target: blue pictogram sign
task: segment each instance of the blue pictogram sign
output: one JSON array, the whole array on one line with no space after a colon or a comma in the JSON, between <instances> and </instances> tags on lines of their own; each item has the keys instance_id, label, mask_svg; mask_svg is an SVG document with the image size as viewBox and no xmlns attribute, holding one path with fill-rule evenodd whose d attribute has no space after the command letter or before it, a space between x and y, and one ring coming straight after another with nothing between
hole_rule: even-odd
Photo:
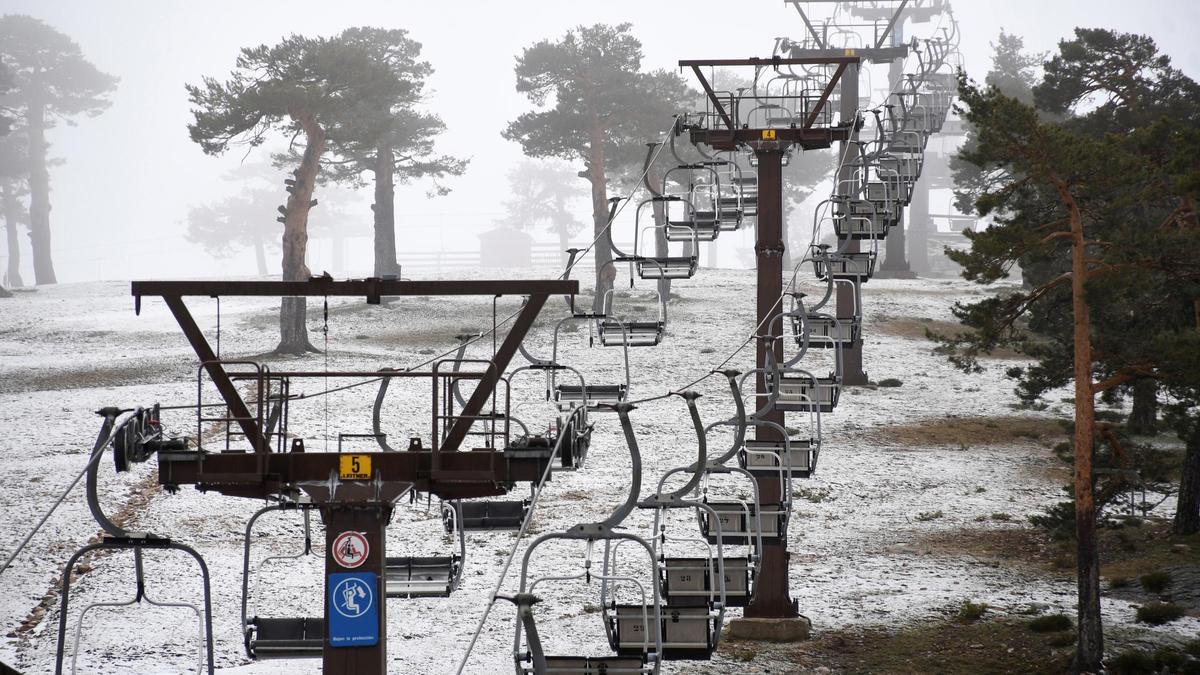
<instances>
[{"instance_id":1,"label":"blue pictogram sign","mask_svg":"<svg viewBox=\"0 0 1200 675\"><path fill-rule=\"evenodd\" d=\"M334 647L365 647L377 645L379 638L377 595L379 579L375 573L363 572L359 573L335 573L327 576L327 610L330 645Z\"/></svg>"}]
</instances>

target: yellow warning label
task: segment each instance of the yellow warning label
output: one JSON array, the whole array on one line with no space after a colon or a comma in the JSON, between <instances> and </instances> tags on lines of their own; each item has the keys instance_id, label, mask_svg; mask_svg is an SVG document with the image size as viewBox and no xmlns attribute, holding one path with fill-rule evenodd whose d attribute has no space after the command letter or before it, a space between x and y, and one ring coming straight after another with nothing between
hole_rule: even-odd
<instances>
[{"instance_id":1,"label":"yellow warning label","mask_svg":"<svg viewBox=\"0 0 1200 675\"><path fill-rule=\"evenodd\" d=\"M362 480L369 479L371 475L371 459L370 455L353 454L344 454L339 456L339 478L347 480Z\"/></svg>"},{"instance_id":2,"label":"yellow warning label","mask_svg":"<svg viewBox=\"0 0 1200 675\"><path fill-rule=\"evenodd\" d=\"M762 140L776 140L776 130L772 129L763 129L762 132Z\"/></svg>"},{"instance_id":3,"label":"yellow warning label","mask_svg":"<svg viewBox=\"0 0 1200 675\"><path fill-rule=\"evenodd\" d=\"M852 57L856 56L856 50L854 49L845 49L844 52L844 56L848 57Z\"/></svg>"}]
</instances>

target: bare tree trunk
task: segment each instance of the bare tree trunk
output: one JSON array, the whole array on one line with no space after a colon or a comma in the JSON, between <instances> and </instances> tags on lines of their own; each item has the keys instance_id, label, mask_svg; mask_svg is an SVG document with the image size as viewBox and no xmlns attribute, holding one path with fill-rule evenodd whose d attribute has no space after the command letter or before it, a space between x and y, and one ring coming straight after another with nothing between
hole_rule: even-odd
<instances>
[{"instance_id":1,"label":"bare tree trunk","mask_svg":"<svg viewBox=\"0 0 1200 675\"><path fill-rule=\"evenodd\" d=\"M254 237L254 247L258 274L259 278L268 276L268 271L265 253L265 246L261 236Z\"/></svg>"},{"instance_id":2,"label":"bare tree trunk","mask_svg":"<svg viewBox=\"0 0 1200 675\"><path fill-rule=\"evenodd\" d=\"M593 116L590 141L587 177L590 181L593 213L593 229L596 240L594 248L595 272L595 295L593 301L593 312L598 313L603 311L604 298L608 291L612 290L617 271L612 263L611 228L608 227L608 215L607 184L603 132L597 116Z\"/></svg>"},{"instance_id":3,"label":"bare tree trunk","mask_svg":"<svg viewBox=\"0 0 1200 675\"><path fill-rule=\"evenodd\" d=\"M18 288L23 286L23 282L20 272L20 251L18 231L18 227L21 221L21 205L10 182L5 181L3 185L0 198L3 202L3 210L6 226L6 236L8 256L6 273L6 277L9 287Z\"/></svg>"},{"instance_id":4,"label":"bare tree trunk","mask_svg":"<svg viewBox=\"0 0 1200 675\"><path fill-rule=\"evenodd\" d=\"M296 188L290 193L287 201L282 242L282 272L284 281L306 281L310 276L310 271L306 263L308 213L311 207L311 200L319 168L320 157L325 149L326 140L324 131L311 114L302 113L292 115L300 124L306 134L306 146L296 176ZM306 321L306 299L302 297L284 297L282 301L280 319L280 342L275 351L281 353L301 355L309 351L319 351L308 340Z\"/></svg>"},{"instance_id":5,"label":"bare tree trunk","mask_svg":"<svg viewBox=\"0 0 1200 675\"><path fill-rule=\"evenodd\" d=\"M45 133L44 106L39 103L30 104L27 129L29 148L30 226L30 236L36 285L57 283L52 261L50 224L49 179L46 156L47 152Z\"/></svg>"},{"instance_id":6,"label":"bare tree trunk","mask_svg":"<svg viewBox=\"0 0 1200 675\"><path fill-rule=\"evenodd\" d=\"M1150 378L1137 378L1132 385L1132 407L1127 426L1130 433L1141 435L1152 435L1157 433L1157 395L1158 389L1157 380Z\"/></svg>"},{"instance_id":7,"label":"bare tree trunk","mask_svg":"<svg viewBox=\"0 0 1200 675\"><path fill-rule=\"evenodd\" d=\"M381 143L377 150L374 172L374 276L399 275L399 267L397 260L394 207L394 153L392 147L386 143Z\"/></svg>"},{"instance_id":8,"label":"bare tree trunk","mask_svg":"<svg viewBox=\"0 0 1200 675\"><path fill-rule=\"evenodd\" d=\"M1081 216L1078 207L1066 186L1060 183L1058 188L1061 197L1069 209L1072 238L1072 302L1074 329L1075 427L1074 440L1074 481L1077 546L1078 638L1074 669L1080 673L1099 673L1103 656L1103 635L1100 606L1099 562L1096 535L1096 514L1093 467L1095 422L1092 356L1090 340L1090 314L1085 295L1087 276L1086 247Z\"/></svg>"},{"instance_id":9,"label":"bare tree trunk","mask_svg":"<svg viewBox=\"0 0 1200 675\"><path fill-rule=\"evenodd\" d=\"M1200 419L1192 420L1191 432L1188 437L1184 461L1181 470L1180 488L1178 498L1177 509L1174 521L1174 533L1182 535L1188 535L1200 532Z\"/></svg>"}]
</instances>

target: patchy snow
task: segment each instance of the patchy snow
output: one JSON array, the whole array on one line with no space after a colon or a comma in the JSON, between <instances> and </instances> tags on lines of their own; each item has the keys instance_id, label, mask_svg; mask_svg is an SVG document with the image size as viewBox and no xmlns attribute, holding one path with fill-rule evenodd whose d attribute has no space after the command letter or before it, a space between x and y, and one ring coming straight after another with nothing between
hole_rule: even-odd
<instances>
[{"instance_id":1,"label":"patchy snow","mask_svg":"<svg viewBox=\"0 0 1200 675\"><path fill-rule=\"evenodd\" d=\"M964 599L986 602L999 612L1018 612L1035 602L1070 610L1075 582L1029 568L1002 568L964 555L924 554L917 543L926 535L969 527L1013 527L975 519L1002 511L1019 520L1061 497L1050 471L1059 462L1045 447L1030 439L974 448L890 444L879 430L932 418L1010 415L1016 402L1002 362L989 362L981 375L964 376L931 351L930 342L879 333L879 317L949 320L951 303L979 296L984 290L958 280L872 280L864 287L866 368L872 379L899 378L901 388L848 388L836 412L823 418L825 444L817 477L798 482L789 539L792 594L818 631L851 626L900 624L943 614ZM6 558L39 515L82 468L101 421L91 412L105 405L190 404L196 392L196 360L162 302L147 298L136 318L126 283L62 285L0 301L0 400L5 432L0 442L0 557ZM319 672L319 661L252 662L244 655L239 625L242 541L246 519L262 504L184 489L174 496L155 490L132 527L171 536L201 552L212 574L216 662L220 671L251 674ZM657 348L630 350L633 399L656 396L703 376L744 340L753 323L753 272L705 269L694 279L676 283L665 342ZM415 365L453 346L453 335L492 327L492 299L408 299L371 307L356 299L330 300L329 355L303 359L306 369L372 369ZM396 673L452 673L465 648L515 537L511 532L468 534L469 558L462 587L450 598L387 601L390 670ZM188 609L143 607L90 612L78 662L84 672L181 672L196 664L195 616ZM576 474L556 473L543 493L532 530L544 534L605 513L624 499L630 459L614 417L599 414L588 465ZM52 588L68 556L97 532L78 487L0 580L0 635L13 631ZM598 583L546 584L537 618L548 652L608 653L597 605ZM644 486L695 456L695 438L682 401L673 397L640 405L632 414L644 458ZM293 403L290 430L305 437L310 450L336 449L337 433L368 433L375 385ZM250 612L266 616L320 615L322 559L309 557L266 565ZM221 305L221 351L226 358L264 354L274 348L276 301L226 298ZM436 506L401 506L389 530L388 552L417 555L451 551ZM128 600L132 593L130 554L118 553L93 560L93 568L73 587L71 621L87 602ZM176 552L147 554L148 593L155 601L198 603L201 591L194 563ZM0 641L0 658L31 674L52 671L58 618L56 603L34 631ZM428 384L393 382L383 424L391 440L428 432ZM485 625L466 672L493 673L511 669L514 608L499 603ZM582 370L590 383L615 383L623 377L620 349L588 347L587 331L564 332L559 359ZM292 513L264 518L254 540L255 560L299 551L300 517ZM106 456L101 486L104 502L114 511L153 481L154 461L116 477ZM532 425L551 418L542 375L524 374L512 384L516 414ZM533 559L531 575L581 572L581 546L547 548ZM705 422L730 415L732 406L724 379L709 378L696 385ZM527 342L534 355L548 356L552 323L563 311L556 298ZM194 297L188 303L214 344L217 302ZM175 410L162 416L170 431L195 435L195 413ZM1130 624L1134 611L1123 601L1105 600L1105 618L1111 625ZM323 348L321 302L310 300L310 338ZM1186 618L1152 631L1194 635L1200 621ZM629 531L648 535L651 514L638 512L627 521ZM654 312L653 301L625 299L629 315ZM296 382L292 393L322 391L325 381ZM527 535L504 588L514 590ZM751 369L753 352L746 348L729 365ZM695 663L666 663L664 672L695 672ZM516 310L517 299L499 300L500 318ZM709 448L722 449L730 436L714 433ZM1058 403L1040 414L1048 416L1070 414ZM273 368L302 360L270 357ZM467 352L486 357L489 342ZM717 660L714 672L737 669ZM325 545L317 525L314 549Z\"/></svg>"}]
</instances>

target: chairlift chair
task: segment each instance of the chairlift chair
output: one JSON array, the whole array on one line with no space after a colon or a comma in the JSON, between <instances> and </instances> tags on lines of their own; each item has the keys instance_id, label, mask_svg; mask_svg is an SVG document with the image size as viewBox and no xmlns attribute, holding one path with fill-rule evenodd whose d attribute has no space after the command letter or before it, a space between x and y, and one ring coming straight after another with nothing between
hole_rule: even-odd
<instances>
[{"instance_id":1,"label":"chairlift chair","mask_svg":"<svg viewBox=\"0 0 1200 675\"><path fill-rule=\"evenodd\" d=\"M875 269L877 254L875 250L855 252L843 252L829 253L826 245L817 245L812 247L810 256L816 276L820 279L828 278L854 280L864 283L872 277Z\"/></svg>"},{"instance_id":2,"label":"chairlift chair","mask_svg":"<svg viewBox=\"0 0 1200 675\"><path fill-rule=\"evenodd\" d=\"M773 405L776 410L806 412L815 410L824 413L833 412L840 398L841 383L836 374L832 373L824 377L817 377L806 371L791 369L779 369L771 379L773 400Z\"/></svg>"},{"instance_id":3,"label":"chairlift chair","mask_svg":"<svg viewBox=\"0 0 1200 675\"><path fill-rule=\"evenodd\" d=\"M260 561L257 569L260 576L262 568L269 562L300 559L313 553L310 518L310 510L315 507L311 502L286 499L258 510L248 520L245 531L243 557L241 614L244 646L248 656L253 659L283 659L320 657L325 647L324 616L279 617L263 617L249 612L251 543L254 525L262 516L272 512L301 511L304 521L304 535L302 548L298 553L269 556Z\"/></svg>"},{"instance_id":4,"label":"chairlift chair","mask_svg":"<svg viewBox=\"0 0 1200 675\"><path fill-rule=\"evenodd\" d=\"M578 384L558 383L558 372L568 368L558 367L549 370L551 388L554 393L554 400L560 411L569 412L578 407L582 407L592 411L612 410L612 406L625 402L628 396L630 383L630 370L628 352L628 345L621 345L624 361L624 382L615 384L587 384L582 374L573 368L568 369L578 378ZM560 328L566 321L585 321L590 322L603 317L586 314L565 317L557 323L553 334L551 363L558 363L557 357Z\"/></svg>"},{"instance_id":5,"label":"chairlift chair","mask_svg":"<svg viewBox=\"0 0 1200 675\"><path fill-rule=\"evenodd\" d=\"M139 605L144 601L148 606L190 609L197 617L198 635L196 673L214 673L214 662L210 581L208 568L202 556L191 547L151 533L128 531L114 523L103 511L99 499L98 479L100 460L107 448L112 447L116 472L125 472L131 464L144 462L155 453L187 449L186 439L166 439L159 421L159 407L156 403L154 407L129 410L107 407L96 412L104 419L86 466L86 499L90 512L105 534L101 538L78 549L67 561L61 579L61 592L55 660L55 675L63 675L71 583L78 561L94 551L130 550L134 553L135 593L132 599L122 602L95 602L84 607L75 624L70 670L73 675L77 670L83 631L87 615L91 610L104 607L113 608ZM146 550L174 550L184 553L196 561L203 589L203 607L189 603L156 601L146 593L143 555Z\"/></svg>"},{"instance_id":6,"label":"chairlift chair","mask_svg":"<svg viewBox=\"0 0 1200 675\"><path fill-rule=\"evenodd\" d=\"M655 320L628 320L614 315L612 306L615 295L614 289L610 289L605 293L603 317L597 320L598 337L602 345L635 347L654 346L658 345L664 336L666 321L666 310L665 299L662 295L661 288L656 287L658 314Z\"/></svg>"},{"instance_id":7,"label":"chairlift chair","mask_svg":"<svg viewBox=\"0 0 1200 675\"><path fill-rule=\"evenodd\" d=\"M387 556L385 560L384 581L386 598L399 598L449 597L458 587L461 581L466 561L465 528L461 517L452 521L457 534L458 550L448 555L428 556Z\"/></svg>"},{"instance_id":8,"label":"chairlift chair","mask_svg":"<svg viewBox=\"0 0 1200 675\"><path fill-rule=\"evenodd\" d=\"M563 674L584 675L636 675L656 675L659 671L664 631L658 629L661 606L657 583L644 584L636 578L609 572L612 543L628 539L646 552L651 568L657 565L652 545L640 537L616 529L637 505L641 474L641 457L628 415L633 406L621 403L614 406L629 448L632 469L629 493L624 503L603 521L579 524L563 532L543 534L529 545L522 559L519 592L512 596L496 596L518 606L513 658L517 673L523 675ZM541 583L551 581L599 579L604 585L602 593L607 592L611 584L621 583L634 586L641 600L637 616L632 618L624 610L618 615L615 603L602 603L601 614L606 632L611 638L613 630L620 630L628 638L617 641L622 647L615 656L547 655L543 649L532 606L541 600L534 593ZM531 578L530 561L537 550L551 540L572 540L585 542L585 562L583 570L576 574ZM591 568L594 546L599 540L605 543L605 558L603 570L598 574ZM635 644L630 635L640 635Z\"/></svg>"},{"instance_id":9,"label":"chairlift chair","mask_svg":"<svg viewBox=\"0 0 1200 675\"><path fill-rule=\"evenodd\" d=\"M465 531L519 530L529 512L530 500L489 500L485 499L447 502L442 503L442 516L446 534L453 534L458 527Z\"/></svg>"},{"instance_id":10,"label":"chairlift chair","mask_svg":"<svg viewBox=\"0 0 1200 675\"><path fill-rule=\"evenodd\" d=\"M691 254L670 255L668 250L665 255L647 255L646 250L650 243L644 233L648 230L657 233L662 232L669 248L672 239L668 235L670 231L670 224L641 226L642 210L646 205L660 205L669 221L670 202L680 202L680 197L670 196L656 196L640 202L635 212L634 247L632 254L623 253L614 243L612 247L615 255L613 263L629 262L634 268L641 279L675 279L692 278L698 269L698 240L691 236L692 248Z\"/></svg>"}]
</instances>

